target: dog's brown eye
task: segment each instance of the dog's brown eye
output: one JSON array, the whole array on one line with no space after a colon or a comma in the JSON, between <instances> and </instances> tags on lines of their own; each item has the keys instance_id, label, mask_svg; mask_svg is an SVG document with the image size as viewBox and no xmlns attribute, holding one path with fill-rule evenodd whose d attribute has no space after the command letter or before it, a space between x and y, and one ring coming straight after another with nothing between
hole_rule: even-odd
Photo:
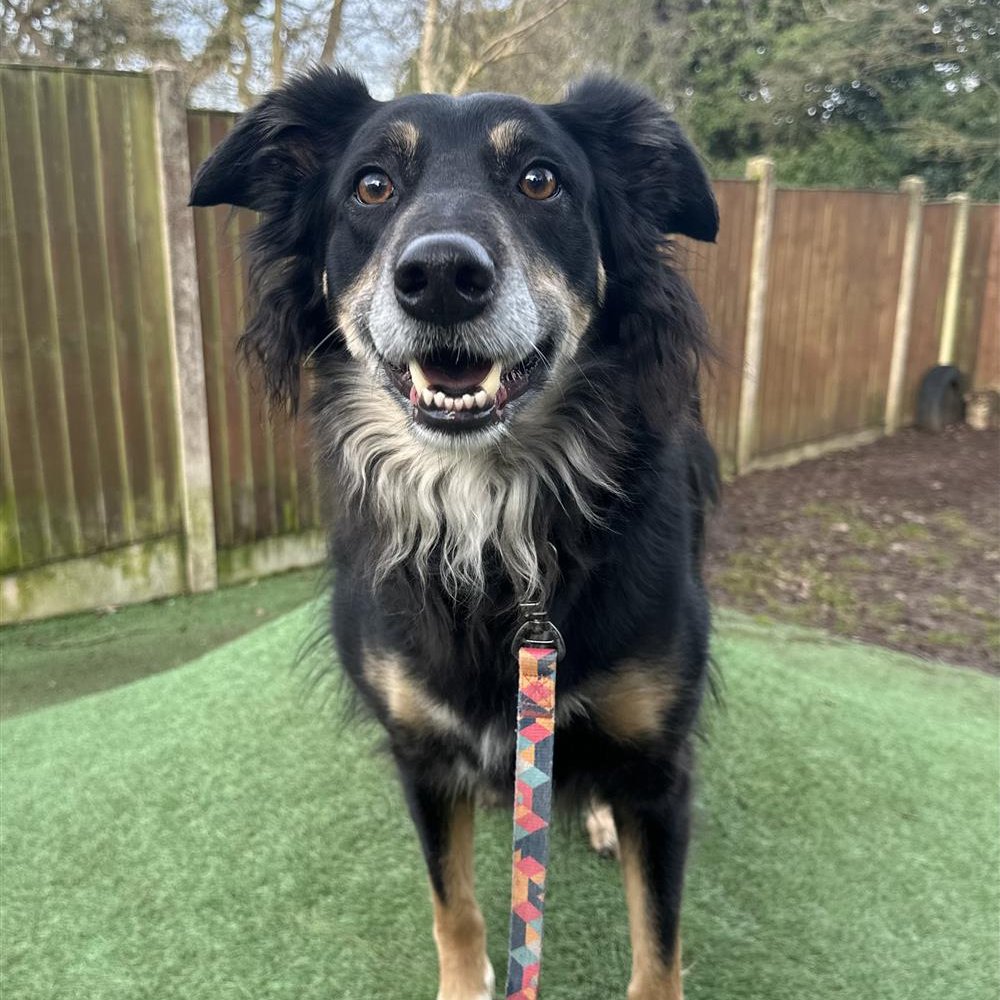
<instances>
[{"instance_id":1,"label":"dog's brown eye","mask_svg":"<svg viewBox=\"0 0 1000 1000\"><path fill-rule=\"evenodd\" d=\"M384 204L393 194L394 186L390 178L384 173L380 171L370 171L362 176L356 185L356 195L361 202L368 205L377 205Z\"/></svg>"},{"instance_id":2,"label":"dog's brown eye","mask_svg":"<svg viewBox=\"0 0 1000 1000\"><path fill-rule=\"evenodd\" d=\"M519 182L519 188L525 195L534 200L545 200L554 196L559 188L558 182L553 172L547 167L536 165L528 168L522 176Z\"/></svg>"}]
</instances>

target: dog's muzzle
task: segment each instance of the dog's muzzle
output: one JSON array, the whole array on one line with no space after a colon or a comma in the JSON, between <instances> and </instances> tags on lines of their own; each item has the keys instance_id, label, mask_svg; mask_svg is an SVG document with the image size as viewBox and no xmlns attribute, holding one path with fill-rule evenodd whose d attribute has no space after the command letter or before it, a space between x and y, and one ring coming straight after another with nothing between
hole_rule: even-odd
<instances>
[{"instance_id":1,"label":"dog's muzzle","mask_svg":"<svg viewBox=\"0 0 1000 1000\"><path fill-rule=\"evenodd\" d=\"M382 362L394 386L409 404L416 424L451 434L484 429L501 421L509 404L525 393L542 373L539 366L546 356L544 346L536 343L537 313L522 277L518 288L516 277L502 280L492 255L476 238L463 233L448 231L419 235L403 246L392 272L393 311L400 310L394 332L396 343ZM406 328L413 324L411 350L405 348Z\"/></svg>"}]
</instances>

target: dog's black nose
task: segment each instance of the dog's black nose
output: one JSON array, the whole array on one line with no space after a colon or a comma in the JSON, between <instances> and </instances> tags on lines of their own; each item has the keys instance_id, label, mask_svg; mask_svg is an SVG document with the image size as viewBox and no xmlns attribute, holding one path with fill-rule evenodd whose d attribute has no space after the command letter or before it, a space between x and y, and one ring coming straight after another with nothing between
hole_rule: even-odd
<instances>
[{"instance_id":1,"label":"dog's black nose","mask_svg":"<svg viewBox=\"0 0 1000 1000\"><path fill-rule=\"evenodd\" d=\"M472 319L484 309L492 295L495 278L495 268L491 257L482 245L470 237L457 233L439 233L417 237L405 247L397 262L394 275L396 297L402 307L414 318L443 325L449 325Z\"/></svg>"}]
</instances>

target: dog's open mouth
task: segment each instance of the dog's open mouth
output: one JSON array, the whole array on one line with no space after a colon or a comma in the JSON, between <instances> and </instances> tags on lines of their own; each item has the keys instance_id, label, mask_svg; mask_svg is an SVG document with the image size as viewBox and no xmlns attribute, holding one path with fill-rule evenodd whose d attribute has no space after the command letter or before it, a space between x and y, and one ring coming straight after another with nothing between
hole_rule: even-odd
<instances>
[{"instance_id":1,"label":"dog's open mouth","mask_svg":"<svg viewBox=\"0 0 1000 1000\"><path fill-rule=\"evenodd\" d=\"M540 351L506 369L499 361L440 350L410 360L407 369L386 362L385 367L398 391L410 402L416 423L446 432L456 433L480 429L502 421L506 406L531 387L545 353Z\"/></svg>"}]
</instances>

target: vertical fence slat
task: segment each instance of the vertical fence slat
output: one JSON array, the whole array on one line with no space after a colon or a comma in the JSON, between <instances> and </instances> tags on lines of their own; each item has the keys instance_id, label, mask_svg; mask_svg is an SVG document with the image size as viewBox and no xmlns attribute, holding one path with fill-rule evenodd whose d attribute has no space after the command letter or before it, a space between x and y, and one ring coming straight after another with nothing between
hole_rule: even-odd
<instances>
[{"instance_id":1,"label":"vertical fence slat","mask_svg":"<svg viewBox=\"0 0 1000 1000\"><path fill-rule=\"evenodd\" d=\"M153 132L153 145L156 151L159 204L157 237L165 243L163 285L165 296L164 326L169 337L170 397L167 406L176 430L181 525L185 542L183 572L187 588L194 593L214 589L219 583L212 486L210 435L207 405L203 334L200 322L200 293L196 260L196 241L189 199L191 186L185 84L178 70L155 69L150 77Z\"/></svg>"},{"instance_id":2,"label":"vertical fence slat","mask_svg":"<svg viewBox=\"0 0 1000 1000\"><path fill-rule=\"evenodd\" d=\"M59 128L59 152L51 158L59 161L64 187L65 216L67 231L61 242L67 261L65 272L72 287L67 299L76 325L77 337L70 339L70 347L76 347L76 364L67 371L67 378L77 377L80 388L80 409L73 423L79 427L83 442L77 453L77 481L88 483L80 502L88 550L95 546L105 549L110 543L104 465L91 360L92 356L90 315L85 292L84 259L90 254L90 240L81 239L82 228L79 203L77 162L72 145L71 121L80 110L70 106L70 92L79 81L66 73L58 76L59 88L58 120Z\"/></svg>"},{"instance_id":3,"label":"vertical fence slat","mask_svg":"<svg viewBox=\"0 0 1000 1000\"><path fill-rule=\"evenodd\" d=\"M113 388L121 400L123 434L135 522L130 542L157 532L149 486L152 481L149 428L147 421L148 408L143 399L142 319L139 298L141 284L135 272L135 234L132 220L130 172L133 168L132 138L125 92L126 80L99 80L98 123L102 164L103 199L107 239L110 285L116 320L115 341L118 382ZM106 156L106 150L115 150L118 155Z\"/></svg>"},{"instance_id":4,"label":"vertical fence slat","mask_svg":"<svg viewBox=\"0 0 1000 1000\"><path fill-rule=\"evenodd\" d=\"M124 246L131 261L138 264L137 269L130 269L132 324L129 339L135 360L128 381L134 394L136 433L142 440L142 453L145 459L141 471L142 493L148 529L152 535L160 535L164 524L163 497L157 486L157 437L153 411L153 397L148 346L154 335L147 310L145 265L146 251L140 232L143 194L147 183L156 180L155 171L141 177L141 148L145 137L133 112L134 87L120 87L121 119L126 155L123 192ZM148 239L156 240L156 233L142 234ZM157 277L163 281L162 271Z\"/></svg>"},{"instance_id":5,"label":"vertical fence slat","mask_svg":"<svg viewBox=\"0 0 1000 1000\"><path fill-rule=\"evenodd\" d=\"M19 134L18 120L12 120L8 105L18 96L24 101L23 89L15 88L14 81L1 71L3 83L0 92L0 129L3 135L3 145L0 149L0 182L2 189L3 266L0 270L3 281L3 310L5 334L0 340L5 377L10 381L10 391L6 394L4 411L5 425L20 430L9 440L11 508L18 513L16 564L13 552L4 552L3 569L43 562L52 556L54 548L42 450L38 426L38 413L24 293L23 276L25 251L15 211L18 194L15 190L12 148Z\"/></svg>"},{"instance_id":6,"label":"vertical fence slat","mask_svg":"<svg viewBox=\"0 0 1000 1000\"><path fill-rule=\"evenodd\" d=\"M205 370L214 516L216 540L219 545L231 544L231 506L229 499L225 433L225 408L218 377L223 338L217 305L218 264L215 250L216 228L222 209L203 210L195 214L195 244L198 269L200 312ZM209 132L210 120L207 114L188 114L189 141L193 160L205 157L212 146Z\"/></svg>"},{"instance_id":7,"label":"vertical fence slat","mask_svg":"<svg viewBox=\"0 0 1000 1000\"><path fill-rule=\"evenodd\" d=\"M132 169L130 173L130 221L134 243L136 278L140 285L139 308L144 423L150 460L148 488L153 529L157 535L180 528L179 511L176 421L165 417L175 411L170 347L171 333L167 297L168 269L157 139L153 84L149 77L143 77L141 86L129 87L126 93L129 130L132 139Z\"/></svg>"},{"instance_id":8,"label":"vertical fence slat","mask_svg":"<svg viewBox=\"0 0 1000 1000\"><path fill-rule=\"evenodd\" d=\"M68 518L74 546L66 555L76 555L102 547L105 541L99 509L101 492L93 435L89 433L91 408L86 390L86 354L85 323L80 310L80 296L73 250L74 223L69 162L65 142L65 92L63 74L34 75L34 151L39 170L40 213L45 225L45 278L52 321L51 336L52 372L56 398L49 401L50 416L55 415L60 426L60 440L67 492L66 507L59 512L59 518Z\"/></svg>"},{"instance_id":9,"label":"vertical fence slat","mask_svg":"<svg viewBox=\"0 0 1000 1000\"><path fill-rule=\"evenodd\" d=\"M979 389L986 388L1000 389L1000 205L980 206L980 210L988 213L989 225L989 241L985 244L986 260L979 329L976 334L977 348L972 387Z\"/></svg>"},{"instance_id":10,"label":"vertical fence slat","mask_svg":"<svg viewBox=\"0 0 1000 1000\"><path fill-rule=\"evenodd\" d=\"M48 369L46 405L55 409L56 420L52 420L49 413L46 424L51 433L50 445L59 455L61 487L56 531L65 534L64 555L78 555L84 550L77 499L66 385L64 377L63 344L59 323L59 296L56 286L56 268L50 220L52 216L49 205L50 151L43 142L41 121L44 108L39 94L48 79L35 74L32 78L30 111L32 131L31 136L35 162L39 168L36 173L37 224L41 243L40 265L41 271L39 277L44 288L46 329L42 364Z\"/></svg>"},{"instance_id":11,"label":"vertical fence slat","mask_svg":"<svg viewBox=\"0 0 1000 1000\"><path fill-rule=\"evenodd\" d=\"M41 556L45 560L62 557L72 550L63 527L54 515L65 504L65 492L62 488L58 441L51 441L54 424L40 408L54 389L45 376L50 361L44 355L54 322L49 315L50 302L45 287L45 253L40 230L45 222L38 218L38 170L35 158L34 127L31 120L34 107L32 79L6 70L3 91L5 125L9 132L6 162L9 173L9 211L18 246L15 260L24 320L19 325L24 400L32 451L33 481L23 507L37 503L45 510L40 520ZM32 319L29 333L28 316Z\"/></svg>"},{"instance_id":12,"label":"vertical fence slat","mask_svg":"<svg viewBox=\"0 0 1000 1000\"><path fill-rule=\"evenodd\" d=\"M825 256L822 251L815 255L824 261L820 285L817 290L820 300L818 319L819 328L824 331L829 331L838 322L841 303L837 302L835 292L837 276L834 269L825 266ZM821 247L828 247L834 243L840 230L846 223L833 201L826 200L823 205L823 221L817 232ZM827 333L819 342L817 365L819 371L829 373L833 369L836 353L836 335ZM831 405L832 393L824 383L819 392L823 412L827 411Z\"/></svg>"},{"instance_id":13,"label":"vertical fence slat","mask_svg":"<svg viewBox=\"0 0 1000 1000\"><path fill-rule=\"evenodd\" d=\"M102 152L107 148L103 143L100 106L107 101L98 96L98 77L87 77L87 109L90 128L90 150L95 167L93 196L96 215L94 232L96 245L100 253L100 299L107 322L102 339L106 345L107 391L105 398L109 400L114 431L115 453L117 472L116 491L110 491L120 500L120 523L117 541L133 541L137 536L135 504L130 456L125 428L126 420L124 403L120 392L121 376L119 357L120 327L119 314L120 306L116 298L112 276L114 264L109 236Z\"/></svg>"},{"instance_id":14,"label":"vertical fence slat","mask_svg":"<svg viewBox=\"0 0 1000 1000\"><path fill-rule=\"evenodd\" d=\"M21 529L14 480L13 462L9 431L10 425L7 418L7 394L5 388L4 366L0 366L0 571L5 571L19 567L23 562L23 551L21 543ZM7 305L5 296L2 305Z\"/></svg>"}]
</instances>

